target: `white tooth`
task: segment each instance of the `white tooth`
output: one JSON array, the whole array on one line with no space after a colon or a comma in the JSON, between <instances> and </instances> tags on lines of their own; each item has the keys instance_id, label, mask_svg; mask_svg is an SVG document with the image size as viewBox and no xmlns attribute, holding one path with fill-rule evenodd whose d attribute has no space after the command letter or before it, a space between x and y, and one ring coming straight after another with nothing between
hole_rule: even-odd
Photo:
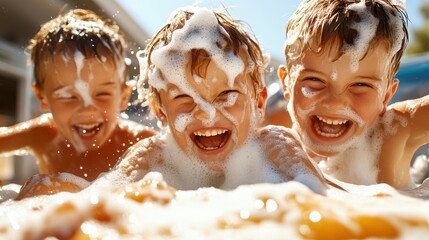
<instances>
[{"instance_id":1,"label":"white tooth","mask_svg":"<svg viewBox=\"0 0 429 240\"><path fill-rule=\"evenodd\" d=\"M207 137L212 136L216 136L224 133L228 131L224 129L211 129L213 130L198 131L194 132L194 135L199 136L205 136Z\"/></svg>"},{"instance_id":2,"label":"white tooth","mask_svg":"<svg viewBox=\"0 0 429 240\"><path fill-rule=\"evenodd\" d=\"M321 131L319 126L317 125L315 125L316 132L320 135L326 137L338 137L342 135L344 133L345 129L342 130L338 133L326 133Z\"/></svg>"},{"instance_id":3,"label":"white tooth","mask_svg":"<svg viewBox=\"0 0 429 240\"><path fill-rule=\"evenodd\" d=\"M93 128L99 125L97 124L78 124L77 126L81 128L85 128L88 129Z\"/></svg>"},{"instance_id":4,"label":"white tooth","mask_svg":"<svg viewBox=\"0 0 429 240\"><path fill-rule=\"evenodd\" d=\"M339 125L344 124L349 120L333 120L322 118L324 117L317 116L318 119L323 122L328 124L335 125Z\"/></svg>"}]
</instances>

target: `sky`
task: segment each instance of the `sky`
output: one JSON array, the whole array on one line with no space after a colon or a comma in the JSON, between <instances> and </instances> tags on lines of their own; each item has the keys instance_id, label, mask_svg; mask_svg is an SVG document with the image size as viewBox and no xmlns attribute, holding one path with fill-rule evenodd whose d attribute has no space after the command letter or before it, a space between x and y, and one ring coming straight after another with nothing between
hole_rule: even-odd
<instances>
[{"instance_id":1,"label":"sky","mask_svg":"<svg viewBox=\"0 0 429 240\"><path fill-rule=\"evenodd\" d=\"M249 25L255 34L263 50L271 54L271 57L283 62L283 47L285 39L285 27L288 19L302 0L270 0L266 1L256 0L199 0L199 6L215 9L221 9L225 6L232 17L245 22ZM156 33L167 21L171 13L179 7L192 5L198 1L191 0L116 0L145 30L150 37ZM412 36L411 31L413 27L419 27L424 23L418 7L429 0L407 0L406 6L410 21L409 26L410 37Z\"/></svg>"}]
</instances>

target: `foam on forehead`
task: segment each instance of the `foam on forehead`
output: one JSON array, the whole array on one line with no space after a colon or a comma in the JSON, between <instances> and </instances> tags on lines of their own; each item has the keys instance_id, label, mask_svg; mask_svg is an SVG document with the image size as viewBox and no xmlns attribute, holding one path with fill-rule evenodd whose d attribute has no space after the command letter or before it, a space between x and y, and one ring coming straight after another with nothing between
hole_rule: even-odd
<instances>
[{"instance_id":1,"label":"foam on forehead","mask_svg":"<svg viewBox=\"0 0 429 240\"><path fill-rule=\"evenodd\" d=\"M365 1L361 0L361 1L357 3L351 4L348 8L358 13L361 19L361 22L355 22L352 27L354 29L358 32L358 37L357 35L356 41L353 45L345 44L343 50L351 56L351 69L356 72L359 62L367 52L372 41L376 37L376 33L379 23L379 19L375 18L368 10L365 5ZM391 47L390 52L389 58L391 58L400 50L402 42L405 36L402 27L402 20L398 13L396 16L394 15L388 11L389 13L389 24L393 30L392 34L394 35L391 39L395 39ZM405 8L405 0L396 0L391 2ZM386 4L384 7L388 7Z\"/></svg>"},{"instance_id":2,"label":"foam on forehead","mask_svg":"<svg viewBox=\"0 0 429 240\"><path fill-rule=\"evenodd\" d=\"M192 49L204 49L209 55L211 59L220 69L224 71L228 79L228 85L232 87L234 85L234 81L238 74L242 73L244 69L244 64L242 59L238 56L234 54L232 50L225 52L224 49L227 44L224 38L230 36L219 24L214 12L205 8L189 7L184 10L194 12L194 14L190 19L186 20L183 28L175 30L172 35L171 43L153 51L151 58L155 67L149 75L149 84L157 90L165 89L167 83L174 84L182 91L194 98L195 102L214 117L215 111L214 107L203 99L200 95L191 88L186 78L186 66L189 60L189 54ZM153 74L161 71L164 79L160 78L160 74ZM176 12L179 12L184 9L180 9Z\"/></svg>"},{"instance_id":3,"label":"foam on forehead","mask_svg":"<svg viewBox=\"0 0 429 240\"><path fill-rule=\"evenodd\" d=\"M352 27L354 29L358 32L358 35L355 44L351 45L346 44L344 51L350 55L351 59L351 68L353 72L357 71L359 62L363 57L368 50L369 45L373 38L375 37L377 28L379 23L379 20L373 16L371 14L366 8L365 1L361 1L361 2L349 5L349 9L356 11L361 17L361 22L355 22Z\"/></svg>"}]
</instances>

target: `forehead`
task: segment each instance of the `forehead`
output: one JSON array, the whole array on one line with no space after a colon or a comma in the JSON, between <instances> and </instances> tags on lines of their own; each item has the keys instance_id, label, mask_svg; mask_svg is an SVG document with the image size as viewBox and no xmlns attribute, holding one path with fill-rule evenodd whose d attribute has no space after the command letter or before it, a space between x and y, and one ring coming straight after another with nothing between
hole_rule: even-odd
<instances>
[{"instance_id":1,"label":"forehead","mask_svg":"<svg viewBox=\"0 0 429 240\"><path fill-rule=\"evenodd\" d=\"M80 79L87 81L100 82L98 81L109 82L121 82L121 77L116 69L115 65L109 57L100 59L93 57L88 58L80 57L70 57L66 55L57 53L52 56L53 57L43 59L41 68L44 74L44 80L43 85L50 84L70 84Z\"/></svg>"},{"instance_id":2,"label":"forehead","mask_svg":"<svg viewBox=\"0 0 429 240\"><path fill-rule=\"evenodd\" d=\"M251 80L250 75L245 71L237 75L232 77L228 73L227 69L222 68L218 67L218 63L214 61L210 61L210 62L206 67L205 73L201 76L195 72L189 64L187 67L185 77L186 85L181 84L177 85L173 82L168 82L167 87L170 90L178 90L186 92L191 89L193 89L198 92L207 92L214 91L222 89L231 88L241 88L247 84L251 84Z\"/></svg>"},{"instance_id":3,"label":"forehead","mask_svg":"<svg viewBox=\"0 0 429 240\"><path fill-rule=\"evenodd\" d=\"M353 72L369 70L386 70L383 68L390 63L388 47L382 43L377 43L373 45L368 49L360 49L355 47L351 47L347 49L340 49L336 43L326 46L319 52L314 51L308 47L303 53L301 58L290 61L289 71L293 70L293 66L302 65L306 68L315 68L329 70L332 66L340 67ZM361 58L356 57L361 55Z\"/></svg>"}]
</instances>

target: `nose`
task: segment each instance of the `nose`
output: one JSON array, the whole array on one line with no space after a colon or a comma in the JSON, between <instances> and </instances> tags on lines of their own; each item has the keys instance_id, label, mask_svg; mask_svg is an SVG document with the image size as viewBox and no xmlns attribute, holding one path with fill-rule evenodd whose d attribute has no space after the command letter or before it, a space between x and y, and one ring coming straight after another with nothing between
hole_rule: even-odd
<instances>
[{"instance_id":1,"label":"nose","mask_svg":"<svg viewBox=\"0 0 429 240\"><path fill-rule=\"evenodd\" d=\"M79 116L88 118L92 118L94 117L97 110L96 106L93 104L88 104L81 100L80 107L78 114Z\"/></svg>"},{"instance_id":2,"label":"nose","mask_svg":"<svg viewBox=\"0 0 429 240\"><path fill-rule=\"evenodd\" d=\"M347 107L347 97L345 92L331 91L330 91L328 95L323 99L323 106L329 109L343 109Z\"/></svg>"},{"instance_id":3,"label":"nose","mask_svg":"<svg viewBox=\"0 0 429 240\"><path fill-rule=\"evenodd\" d=\"M216 109L212 106L208 104L206 105L208 106L204 106L198 105L196 106L194 112L194 118L199 119L197 120L204 121L211 120L215 117L216 111Z\"/></svg>"}]
</instances>

